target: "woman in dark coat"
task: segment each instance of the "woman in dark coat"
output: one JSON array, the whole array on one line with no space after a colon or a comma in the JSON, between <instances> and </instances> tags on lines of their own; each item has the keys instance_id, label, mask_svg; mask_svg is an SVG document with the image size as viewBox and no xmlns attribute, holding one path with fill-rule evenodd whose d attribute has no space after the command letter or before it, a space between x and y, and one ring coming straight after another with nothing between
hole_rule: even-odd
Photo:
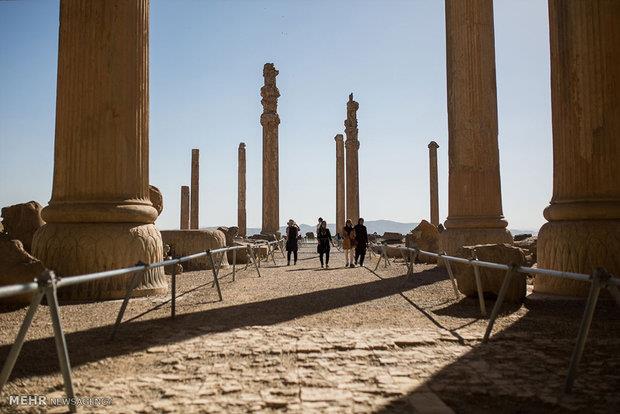
<instances>
[{"instance_id":1,"label":"woman in dark coat","mask_svg":"<svg viewBox=\"0 0 620 414\"><path fill-rule=\"evenodd\" d=\"M298 258L298 241L300 230L299 226L291 219L287 224L286 235L287 239L286 243L287 257L287 266L290 265L291 253L293 253L295 266Z\"/></svg>"},{"instance_id":2,"label":"woman in dark coat","mask_svg":"<svg viewBox=\"0 0 620 414\"><path fill-rule=\"evenodd\" d=\"M333 244L332 237L329 229L327 228L326 221L322 221L317 232L317 236L318 242L317 251L319 255L321 266L322 269L325 263L325 267L329 268L329 262L330 244ZM325 262L323 258L325 254Z\"/></svg>"}]
</instances>

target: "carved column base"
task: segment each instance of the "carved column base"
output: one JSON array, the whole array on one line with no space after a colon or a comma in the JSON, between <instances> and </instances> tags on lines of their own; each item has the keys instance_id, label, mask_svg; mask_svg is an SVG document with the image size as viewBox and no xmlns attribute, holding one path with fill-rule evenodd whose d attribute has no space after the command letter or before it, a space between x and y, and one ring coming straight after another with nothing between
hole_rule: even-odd
<instances>
[{"instance_id":1,"label":"carved column base","mask_svg":"<svg viewBox=\"0 0 620 414\"><path fill-rule=\"evenodd\" d=\"M53 270L58 276L66 277L132 266L138 262L151 263L161 261L163 257L163 245L160 233L153 224L131 223L48 223L40 228L34 235L33 246L33 255L43 262L46 268ZM124 275L108 279L80 284L60 289L58 293L61 298L72 300L103 300L124 298L128 281L133 275ZM162 266L144 273L138 286L133 293L133 297L162 294L168 291L167 280Z\"/></svg>"},{"instance_id":2,"label":"carved column base","mask_svg":"<svg viewBox=\"0 0 620 414\"><path fill-rule=\"evenodd\" d=\"M504 243L513 244L513 239L511 233L504 228L449 228L440 234L439 240L440 242L440 249L444 251L449 255L455 254L463 246L469 246L483 244L491 244Z\"/></svg>"},{"instance_id":3,"label":"carved column base","mask_svg":"<svg viewBox=\"0 0 620 414\"><path fill-rule=\"evenodd\" d=\"M549 222L543 225L538 236L537 249L538 267L543 268L589 274L597 267L603 267L609 272L620 276L620 220L583 220L581 221L565 221ZM534 292L541 293L568 296L586 296L588 292L590 283L542 276L536 276L534 282Z\"/></svg>"}]
</instances>

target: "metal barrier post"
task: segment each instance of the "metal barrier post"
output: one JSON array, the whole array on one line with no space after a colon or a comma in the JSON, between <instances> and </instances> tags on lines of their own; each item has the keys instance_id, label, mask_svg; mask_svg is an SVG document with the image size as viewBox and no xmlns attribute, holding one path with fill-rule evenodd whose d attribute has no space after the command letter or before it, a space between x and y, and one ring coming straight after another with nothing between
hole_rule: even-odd
<instances>
[{"instance_id":1,"label":"metal barrier post","mask_svg":"<svg viewBox=\"0 0 620 414\"><path fill-rule=\"evenodd\" d=\"M237 249L233 249L232 251L233 255L233 265L232 276L232 280L235 281L236 269L236 253Z\"/></svg>"},{"instance_id":2,"label":"metal barrier post","mask_svg":"<svg viewBox=\"0 0 620 414\"><path fill-rule=\"evenodd\" d=\"M277 266L275 258L275 244L274 244L271 251L271 256L274 266Z\"/></svg>"},{"instance_id":3,"label":"metal barrier post","mask_svg":"<svg viewBox=\"0 0 620 414\"><path fill-rule=\"evenodd\" d=\"M0 393L8 380L13 369L20 352L30 325L44 294L43 290L40 290L33 293L33 296L30 305L19 330L16 338L10 350L9 354L0 374Z\"/></svg>"},{"instance_id":4,"label":"metal barrier post","mask_svg":"<svg viewBox=\"0 0 620 414\"><path fill-rule=\"evenodd\" d=\"M248 245L248 257L250 262L253 262L254 265L258 275L258 277L261 277L259 266L259 264L257 264L256 258L253 247L252 245Z\"/></svg>"},{"instance_id":5,"label":"metal barrier post","mask_svg":"<svg viewBox=\"0 0 620 414\"><path fill-rule=\"evenodd\" d=\"M217 291L219 299L221 302L223 300L220 288L218 277L219 267L217 270L216 268L211 251L207 249L207 254L211 263L212 270L214 281L213 279L213 284L215 284Z\"/></svg>"},{"instance_id":6,"label":"metal barrier post","mask_svg":"<svg viewBox=\"0 0 620 414\"><path fill-rule=\"evenodd\" d=\"M219 277L219 272L223 263L223 259L227 253L226 251L222 252L218 252L217 254L219 255L218 264L216 267L216 273ZM212 287L216 286L215 285L215 279L212 283Z\"/></svg>"},{"instance_id":7,"label":"metal barrier post","mask_svg":"<svg viewBox=\"0 0 620 414\"><path fill-rule=\"evenodd\" d=\"M391 264L387 256L386 247L385 245L382 245L382 255L385 261L384 262L384 268L387 268L389 264L390 266Z\"/></svg>"},{"instance_id":8,"label":"metal barrier post","mask_svg":"<svg viewBox=\"0 0 620 414\"><path fill-rule=\"evenodd\" d=\"M444 252L438 255L441 257L445 264L448 272L455 295L456 299L458 300L460 299L460 295L457 286L456 280L453 273L451 265L449 260L443 257L446 253Z\"/></svg>"},{"instance_id":9,"label":"metal barrier post","mask_svg":"<svg viewBox=\"0 0 620 414\"><path fill-rule=\"evenodd\" d=\"M586 305L580 326L576 344L572 354L565 383L564 390L565 393L570 393L573 385L577 368L583 354L584 348L595 310L601 288L605 286L610 276L603 268L597 268L594 272L591 278L591 285Z\"/></svg>"},{"instance_id":10,"label":"metal barrier post","mask_svg":"<svg viewBox=\"0 0 620 414\"><path fill-rule=\"evenodd\" d=\"M374 271L376 272L380 264L382 256L378 254L377 254L378 256L376 265ZM371 249L372 251L372 248Z\"/></svg>"},{"instance_id":11,"label":"metal barrier post","mask_svg":"<svg viewBox=\"0 0 620 414\"><path fill-rule=\"evenodd\" d=\"M502 284L498 293L497 299L492 311L486 330L485 334L483 338L483 342L487 342L491 334L493 327L495 321L499 313L500 309L502 305L507 291L511 281L513 274L518 266L514 264L511 264L505 275L504 280Z\"/></svg>"},{"instance_id":12,"label":"metal barrier post","mask_svg":"<svg viewBox=\"0 0 620 414\"><path fill-rule=\"evenodd\" d=\"M173 265L171 277L171 316L173 319L176 315L176 269L177 263L173 264Z\"/></svg>"},{"instance_id":13,"label":"metal barrier post","mask_svg":"<svg viewBox=\"0 0 620 414\"><path fill-rule=\"evenodd\" d=\"M479 302L480 309L482 317L487 315L486 310L483 292L482 288L481 277L479 267L474 263L478 260L474 252L474 257L470 261L471 265L473 266L474 270L475 279Z\"/></svg>"},{"instance_id":14,"label":"metal barrier post","mask_svg":"<svg viewBox=\"0 0 620 414\"><path fill-rule=\"evenodd\" d=\"M51 316L57 353L66 393L69 403L69 408L71 412L76 412L77 408L75 404L75 396L73 386L71 369L66 342L61 322L56 287L56 279L54 273L50 271L48 272L49 278L47 281L48 286L44 289Z\"/></svg>"},{"instance_id":15,"label":"metal barrier post","mask_svg":"<svg viewBox=\"0 0 620 414\"><path fill-rule=\"evenodd\" d=\"M129 280L126 290L126 294L118 314L110 337L110 341L114 339L123 317L130 298L133 291L137 286L139 282L139 276L143 274L148 266L141 262L137 262L136 266L145 266L142 270L134 272L133 276Z\"/></svg>"}]
</instances>

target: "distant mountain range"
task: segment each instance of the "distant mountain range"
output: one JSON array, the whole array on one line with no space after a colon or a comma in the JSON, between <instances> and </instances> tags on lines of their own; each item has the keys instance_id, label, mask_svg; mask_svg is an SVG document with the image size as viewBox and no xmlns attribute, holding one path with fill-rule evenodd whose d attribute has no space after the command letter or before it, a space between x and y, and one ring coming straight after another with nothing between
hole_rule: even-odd
<instances>
[{"instance_id":1,"label":"distant mountain range","mask_svg":"<svg viewBox=\"0 0 620 414\"><path fill-rule=\"evenodd\" d=\"M406 234L418 225L418 223L402 223L389 220L369 220L364 222L369 234L375 233L382 235L385 232L396 232ZM304 235L308 232L316 232L316 225L300 224L301 234ZM247 235L259 234L261 230L260 228L247 228ZM335 234L335 223L327 223L331 233ZM284 234L286 226L281 226L280 231Z\"/></svg>"},{"instance_id":2,"label":"distant mountain range","mask_svg":"<svg viewBox=\"0 0 620 414\"><path fill-rule=\"evenodd\" d=\"M375 233L382 235L386 232L395 232L403 234L407 234L420 223L405 223L388 220L366 220L365 224L370 234ZM316 225L300 224L301 234L304 235L308 232L316 232ZM523 234L528 233L537 235L538 231L536 230L510 229L512 235ZM249 236L260 233L261 229L259 228L247 228L247 235ZM327 224L332 234L335 234L335 223ZM280 229L281 233L285 233L286 226L282 226Z\"/></svg>"}]
</instances>

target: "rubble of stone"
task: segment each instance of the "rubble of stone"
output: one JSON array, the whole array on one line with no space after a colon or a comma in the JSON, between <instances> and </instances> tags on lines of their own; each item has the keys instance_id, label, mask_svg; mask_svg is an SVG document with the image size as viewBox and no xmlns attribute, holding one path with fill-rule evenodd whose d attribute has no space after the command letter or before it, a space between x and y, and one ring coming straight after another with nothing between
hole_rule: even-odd
<instances>
[{"instance_id":1,"label":"rubble of stone","mask_svg":"<svg viewBox=\"0 0 620 414\"><path fill-rule=\"evenodd\" d=\"M5 236L0 239L0 286L32 282L36 278L40 276L46 269L41 262L26 251L20 240L8 240ZM20 294L1 299L1 303L16 304L27 304L31 301L32 294Z\"/></svg>"},{"instance_id":2,"label":"rubble of stone","mask_svg":"<svg viewBox=\"0 0 620 414\"><path fill-rule=\"evenodd\" d=\"M403 236L401 233L393 232L384 232L383 236L381 237L387 245L388 244L399 244L403 242Z\"/></svg>"},{"instance_id":3,"label":"rubble of stone","mask_svg":"<svg viewBox=\"0 0 620 414\"><path fill-rule=\"evenodd\" d=\"M218 230L165 230L161 231L162 239L165 244L169 244L174 253L177 257L186 256L212 249L216 249L226 247L226 236L222 231ZM184 263L183 266L186 271L195 270L203 270L212 268L209 258L205 256ZM225 254L221 265L225 267L229 264ZM219 255L214 255L213 259L219 262Z\"/></svg>"},{"instance_id":4,"label":"rubble of stone","mask_svg":"<svg viewBox=\"0 0 620 414\"><path fill-rule=\"evenodd\" d=\"M481 261L510 265L524 266L526 262L524 254L520 248L504 243L502 244L490 244L470 246L463 246L457 251L456 256L468 259L475 257ZM477 297L477 292L473 267L468 265L456 263L452 263L454 274L457 281L459 291L469 297ZM480 272L482 289L485 294L497 295L503 282L506 272L505 270L499 270L480 267ZM508 289L506 294L505 301L515 303L521 303L524 299L526 295L526 274L517 272L514 272Z\"/></svg>"},{"instance_id":5,"label":"rubble of stone","mask_svg":"<svg viewBox=\"0 0 620 414\"><path fill-rule=\"evenodd\" d=\"M439 232L436 226L423 219L413 230L405 236L405 246L412 248L417 248L421 250L435 253L439 253ZM425 263L437 263L437 259L432 256L420 254L418 260Z\"/></svg>"}]
</instances>

